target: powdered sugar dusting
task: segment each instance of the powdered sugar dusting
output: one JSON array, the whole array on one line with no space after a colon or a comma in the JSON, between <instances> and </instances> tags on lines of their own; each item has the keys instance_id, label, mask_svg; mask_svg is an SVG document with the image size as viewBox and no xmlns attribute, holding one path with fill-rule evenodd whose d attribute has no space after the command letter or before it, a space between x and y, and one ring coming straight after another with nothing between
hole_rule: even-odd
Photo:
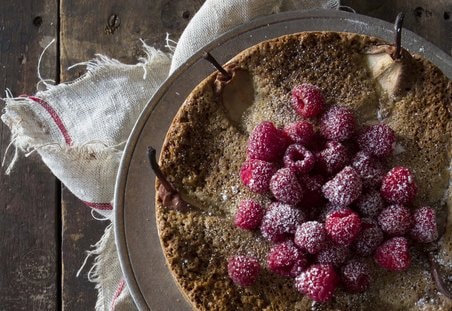
<instances>
[{"instance_id":1,"label":"powdered sugar dusting","mask_svg":"<svg viewBox=\"0 0 452 311\"><path fill-rule=\"evenodd\" d=\"M378 190L371 189L360 196L356 202L355 205L357 209L362 215L366 217L370 217L374 218L382 211L384 207L384 202Z\"/></svg>"},{"instance_id":2,"label":"powdered sugar dusting","mask_svg":"<svg viewBox=\"0 0 452 311\"><path fill-rule=\"evenodd\" d=\"M358 138L358 143L361 149L373 155L378 157L382 157L390 155L394 150L396 140L394 131L388 126L384 124L380 123L380 124L373 125L368 128L361 133Z\"/></svg>"},{"instance_id":3,"label":"powdered sugar dusting","mask_svg":"<svg viewBox=\"0 0 452 311\"><path fill-rule=\"evenodd\" d=\"M435 241L438 237L438 233L436 217L435 211L429 207L422 207L418 209L413 213L414 225L410 232L411 237L412 237L417 241L423 243L429 243Z\"/></svg>"},{"instance_id":4,"label":"powdered sugar dusting","mask_svg":"<svg viewBox=\"0 0 452 311\"><path fill-rule=\"evenodd\" d=\"M401 205L392 205L387 207L382 211L378 217L378 223L381 229L387 234L393 236L401 236L407 233L411 227L413 220L410 211L405 207Z\"/></svg>"},{"instance_id":5,"label":"powdered sugar dusting","mask_svg":"<svg viewBox=\"0 0 452 311\"><path fill-rule=\"evenodd\" d=\"M320 124L320 130L322 135L329 140L344 141L352 137L355 131L355 118L353 112L348 108L341 106L333 106L321 117Z\"/></svg>"},{"instance_id":6,"label":"powdered sugar dusting","mask_svg":"<svg viewBox=\"0 0 452 311\"><path fill-rule=\"evenodd\" d=\"M297 178L293 169L289 168L282 168L277 171L271 178L270 183L270 189L275 198L280 201L284 203L296 205L300 202L303 196L303 189Z\"/></svg>"},{"instance_id":7,"label":"powdered sugar dusting","mask_svg":"<svg viewBox=\"0 0 452 311\"><path fill-rule=\"evenodd\" d=\"M261 232L263 237L273 242L278 242L284 240L285 238L294 234L298 225L299 225L304 221L305 217L301 211L287 204L277 202L270 204L264 217L262 223L261 228Z\"/></svg>"},{"instance_id":8,"label":"powdered sugar dusting","mask_svg":"<svg viewBox=\"0 0 452 311\"><path fill-rule=\"evenodd\" d=\"M240 176L243 183L246 186L252 191L258 193L264 193L269 191L270 180L273 174L276 170L273 164L268 162L256 159L251 159L243 162L240 172Z\"/></svg>"},{"instance_id":9,"label":"powdered sugar dusting","mask_svg":"<svg viewBox=\"0 0 452 311\"><path fill-rule=\"evenodd\" d=\"M347 166L340 172L331 180L326 183L322 188L322 190L326 198L331 202L336 205L342 206L346 206L350 205L353 201L357 199L361 193L362 183L360 177L354 168Z\"/></svg>"},{"instance_id":10,"label":"powdered sugar dusting","mask_svg":"<svg viewBox=\"0 0 452 311\"><path fill-rule=\"evenodd\" d=\"M395 167L390 170L384 178L382 183L381 192L382 195L387 201L400 204L406 204L412 201L415 196L417 192L417 187L415 183L414 178L411 172L408 168L402 167Z\"/></svg>"},{"instance_id":11,"label":"powdered sugar dusting","mask_svg":"<svg viewBox=\"0 0 452 311\"><path fill-rule=\"evenodd\" d=\"M317 154L317 162L319 167L329 174L336 173L342 169L348 164L349 160L348 152L345 146L338 142L334 141L330 141L326 143L326 148Z\"/></svg>"},{"instance_id":12,"label":"powdered sugar dusting","mask_svg":"<svg viewBox=\"0 0 452 311\"><path fill-rule=\"evenodd\" d=\"M352 165L356 170L359 174L362 179L363 184L369 187L379 188L383 179L385 172L383 166L379 161L363 151L359 151L355 156L352 161Z\"/></svg>"},{"instance_id":13,"label":"powdered sugar dusting","mask_svg":"<svg viewBox=\"0 0 452 311\"><path fill-rule=\"evenodd\" d=\"M326 246L326 232L324 228L323 224L316 221L308 221L300 225L296 230L294 242L302 249L306 250L309 254L314 254L318 252Z\"/></svg>"}]
</instances>

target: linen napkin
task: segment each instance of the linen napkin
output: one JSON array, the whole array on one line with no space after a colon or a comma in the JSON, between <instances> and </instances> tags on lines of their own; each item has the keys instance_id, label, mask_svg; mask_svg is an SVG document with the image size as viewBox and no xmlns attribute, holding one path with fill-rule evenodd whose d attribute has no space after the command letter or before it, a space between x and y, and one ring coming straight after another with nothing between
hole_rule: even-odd
<instances>
[{"instance_id":1,"label":"linen napkin","mask_svg":"<svg viewBox=\"0 0 452 311\"><path fill-rule=\"evenodd\" d=\"M5 100L6 105L1 119L11 130L11 145L14 149L14 155L5 172L9 174L20 155L36 151L55 176L61 180L67 188L88 206L110 221L101 239L87 255L96 255L94 266L88 272L89 279L93 281L98 292L96 310L130 310L136 308L120 268L114 237L114 229L112 224L114 188L116 175L125 144L133 126L143 108L165 79L195 52L226 31L257 17L285 11L318 8L339 8L339 1L329 0L228 0L207 0L190 22L181 36L176 46L171 40L167 40L168 52L160 51L143 43L143 48L147 56L141 59L134 65L126 65L100 54L94 59L78 65L86 65L86 74L74 81L53 85L41 79L46 89L38 92L33 96L14 97L8 90Z\"/></svg>"}]
</instances>

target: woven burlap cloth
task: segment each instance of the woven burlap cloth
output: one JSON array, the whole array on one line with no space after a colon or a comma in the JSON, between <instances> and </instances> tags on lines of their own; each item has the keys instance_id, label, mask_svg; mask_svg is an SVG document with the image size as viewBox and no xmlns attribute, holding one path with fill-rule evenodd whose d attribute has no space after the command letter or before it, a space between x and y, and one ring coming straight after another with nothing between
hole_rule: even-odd
<instances>
[{"instance_id":1,"label":"woven burlap cloth","mask_svg":"<svg viewBox=\"0 0 452 311\"><path fill-rule=\"evenodd\" d=\"M141 111L164 80L196 51L226 31L257 17L285 11L318 8L338 8L340 1L290 0L256 0L252 1L236 0L207 0L190 22L174 47L169 40L168 51L159 51L142 43L147 58L139 59L137 65L127 65L103 55L79 65L86 65L86 74L74 81L53 85L41 78L40 84L45 86L45 90L37 92L34 96L15 97L7 90L6 105L1 119L11 130L11 141L9 153L4 156L11 159L5 166L5 174L13 173L13 165L21 156L37 152L56 177L83 202L105 218L109 223L102 238L87 254L96 256L94 266L81 272L86 273L98 291L96 310L127 310L136 309L121 270L117 254L112 223L114 188L117 171L127 138ZM79 306L84 309L90 306Z\"/></svg>"}]
</instances>

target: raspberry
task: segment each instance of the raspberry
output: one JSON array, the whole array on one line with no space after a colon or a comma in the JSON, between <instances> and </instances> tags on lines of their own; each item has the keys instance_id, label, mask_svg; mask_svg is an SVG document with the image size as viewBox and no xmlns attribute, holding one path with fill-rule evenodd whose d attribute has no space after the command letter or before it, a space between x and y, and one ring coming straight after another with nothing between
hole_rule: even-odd
<instances>
[{"instance_id":1,"label":"raspberry","mask_svg":"<svg viewBox=\"0 0 452 311\"><path fill-rule=\"evenodd\" d=\"M331 140L340 141L344 141L352 137L355 131L355 118L352 111L346 107L340 106L333 106L323 114L320 120L320 132L326 139Z\"/></svg>"},{"instance_id":2,"label":"raspberry","mask_svg":"<svg viewBox=\"0 0 452 311\"><path fill-rule=\"evenodd\" d=\"M342 206L348 206L359 197L361 193L362 185L361 180L356 170L349 166L347 166L341 171L332 179L322 186L322 191L324 195L329 201L335 205Z\"/></svg>"},{"instance_id":3,"label":"raspberry","mask_svg":"<svg viewBox=\"0 0 452 311\"><path fill-rule=\"evenodd\" d=\"M345 146L338 142L334 141L330 141L326 143L326 148L317 154L317 162L320 169L328 174L332 174L336 173L345 167L349 163L349 158L347 150Z\"/></svg>"},{"instance_id":4,"label":"raspberry","mask_svg":"<svg viewBox=\"0 0 452 311\"><path fill-rule=\"evenodd\" d=\"M284 166L292 169L298 174L305 174L309 172L314 166L315 162L315 158L314 154L300 144L293 144L288 147L283 158Z\"/></svg>"},{"instance_id":5,"label":"raspberry","mask_svg":"<svg viewBox=\"0 0 452 311\"><path fill-rule=\"evenodd\" d=\"M299 181L302 186L304 191L303 196L301 203L303 207L313 211L314 213L317 209L316 208L326 203L321 190L323 184L325 183L325 178L321 175L304 175L299 177Z\"/></svg>"},{"instance_id":6,"label":"raspberry","mask_svg":"<svg viewBox=\"0 0 452 311\"><path fill-rule=\"evenodd\" d=\"M325 101L320 89L316 86L307 83L303 83L303 84L296 86L292 89L291 103L296 112L301 116L305 118L311 118L316 116L320 114L323 110L325 105Z\"/></svg>"},{"instance_id":7,"label":"raspberry","mask_svg":"<svg viewBox=\"0 0 452 311\"><path fill-rule=\"evenodd\" d=\"M302 250L306 250L308 253L313 254L317 253L326 246L326 238L327 236L323 224L316 221L309 221L301 224L297 229L295 233L295 237L294 241Z\"/></svg>"},{"instance_id":8,"label":"raspberry","mask_svg":"<svg viewBox=\"0 0 452 311\"><path fill-rule=\"evenodd\" d=\"M243 229L250 230L257 228L260 224L264 215L264 210L259 204L254 201L250 199L246 199L241 201L236 212L234 222L236 226Z\"/></svg>"},{"instance_id":9,"label":"raspberry","mask_svg":"<svg viewBox=\"0 0 452 311\"><path fill-rule=\"evenodd\" d=\"M360 196L355 203L356 209L364 216L373 218L377 217L384 207L384 203L378 190L371 189Z\"/></svg>"},{"instance_id":10,"label":"raspberry","mask_svg":"<svg viewBox=\"0 0 452 311\"><path fill-rule=\"evenodd\" d=\"M319 252L316 256L317 262L324 264L330 264L336 267L339 267L344 264L350 255L350 251L348 247L335 244L330 241L326 246L326 247L319 251Z\"/></svg>"},{"instance_id":11,"label":"raspberry","mask_svg":"<svg viewBox=\"0 0 452 311\"><path fill-rule=\"evenodd\" d=\"M252 159L257 159L269 162L278 161L283 155L285 150L290 143L290 139L284 131L276 128L272 122L268 121L264 121L256 126L250 135L248 142L247 153L248 157Z\"/></svg>"},{"instance_id":12,"label":"raspberry","mask_svg":"<svg viewBox=\"0 0 452 311\"><path fill-rule=\"evenodd\" d=\"M255 159L251 159L243 162L240 172L240 176L243 183L246 186L253 192L258 193L264 193L270 191L269 187L271 178L276 171L276 169L272 163L267 162Z\"/></svg>"},{"instance_id":13,"label":"raspberry","mask_svg":"<svg viewBox=\"0 0 452 311\"><path fill-rule=\"evenodd\" d=\"M308 267L308 261L305 255L291 240L287 240L287 241L274 245L271 249L267 257L267 263L270 270L275 273L283 276L296 277L300 273Z\"/></svg>"},{"instance_id":14,"label":"raspberry","mask_svg":"<svg viewBox=\"0 0 452 311\"><path fill-rule=\"evenodd\" d=\"M326 302L332 297L335 290L339 282L339 278L336 273L332 265L318 264L312 265L298 276L295 281L295 286L299 292L306 295L313 300L319 302Z\"/></svg>"},{"instance_id":15,"label":"raspberry","mask_svg":"<svg viewBox=\"0 0 452 311\"><path fill-rule=\"evenodd\" d=\"M383 242L384 238L383 232L376 223L376 222L368 218L363 218L361 221L361 231L358 235L353 245L353 249L356 253L356 254L360 256L365 257L372 255L378 246Z\"/></svg>"},{"instance_id":16,"label":"raspberry","mask_svg":"<svg viewBox=\"0 0 452 311\"><path fill-rule=\"evenodd\" d=\"M280 201L284 203L296 205L301 201L303 194L303 189L298 180L293 169L287 168L282 168L277 171L271 178L270 183L270 189L275 198Z\"/></svg>"},{"instance_id":17,"label":"raspberry","mask_svg":"<svg viewBox=\"0 0 452 311\"><path fill-rule=\"evenodd\" d=\"M236 285L245 287L250 286L255 282L260 272L261 268L259 263L257 259L251 256L244 256L236 255L228 259L228 275Z\"/></svg>"},{"instance_id":18,"label":"raspberry","mask_svg":"<svg viewBox=\"0 0 452 311\"><path fill-rule=\"evenodd\" d=\"M280 242L289 237L293 236L296 230L297 226L304 222L304 214L299 210L289 205L279 202L275 202L270 204L263 218L262 223L260 229L263 237L270 241L275 243Z\"/></svg>"},{"instance_id":19,"label":"raspberry","mask_svg":"<svg viewBox=\"0 0 452 311\"><path fill-rule=\"evenodd\" d=\"M349 209L340 209L330 213L326 216L325 227L327 233L331 240L340 245L348 246L354 241L361 229L361 221L358 215Z\"/></svg>"},{"instance_id":20,"label":"raspberry","mask_svg":"<svg viewBox=\"0 0 452 311\"><path fill-rule=\"evenodd\" d=\"M402 237L395 237L386 241L376 249L374 256L375 261L382 267L390 271L403 271L409 268L411 262L408 247L408 242L406 238Z\"/></svg>"},{"instance_id":21,"label":"raspberry","mask_svg":"<svg viewBox=\"0 0 452 311\"><path fill-rule=\"evenodd\" d=\"M438 234L436 217L435 210L430 207L422 207L416 210L415 210L413 214L414 224L410 232L411 237L418 242L425 243L429 243L434 241L438 238Z\"/></svg>"},{"instance_id":22,"label":"raspberry","mask_svg":"<svg viewBox=\"0 0 452 311\"><path fill-rule=\"evenodd\" d=\"M393 151L395 147L395 142L396 140L394 131L388 126L384 124L377 124L371 126L367 128L359 135L357 140L360 148L370 154L378 157L382 157L390 155Z\"/></svg>"},{"instance_id":23,"label":"raspberry","mask_svg":"<svg viewBox=\"0 0 452 311\"><path fill-rule=\"evenodd\" d=\"M323 206L319 214L318 220L324 222L325 222L327 216L334 211L335 211L343 209L348 209L348 207L346 207L335 205L330 202L329 202Z\"/></svg>"},{"instance_id":24,"label":"raspberry","mask_svg":"<svg viewBox=\"0 0 452 311\"><path fill-rule=\"evenodd\" d=\"M356 170L360 176L364 185L368 187L379 188L383 179L385 172L383 165L375 158L366 153L367 152L359 151L352 160L352 165Z\"/></svg>"},{"instance_id":25,"label":"raspberry","mask_svg":"<svg viewBox=\"0 0 452 311\"><path fill-rule=\"evenodd\" d=\"M414 177L408 168L402 167L395 167L386 174L383 180L381 188L381 194L384 199L391 203L406 204L413 200L417 192L417 187L414 180Z\"/></svg>"},{"instance_id":26,"label":"raspberry","mask_svg":"<svg viewBox=\"0 0 452 311\"><path fill-rule=\"evenodd\" d=\"M300 121L298 122L292 123L285 127L284 130L286 134L290 137L292 141L298 144L301 144L305 146L308 146L313 142L315 135L314 129L312 124L308 122L304 121Z\"/></svg>"},{"instance_id":27,"label":"raspberry","mask_svg":"<svg viewBox=\"0 0 452 311\"><path fill-rule=\"evenodd\" d=\"M363 262L356 260L351 260L344 265L341 270L341 277L342 283L347 291L351 293L361 293L366 291L370 285L371 277L368 266Z\"/></svg>"},{"instance_id":28,"label":"raspberry","mask_svg":"<svg viewBox=\"0 0 452 311\"><path fill-rule=\"evenodd\" d=\"M405 207L401 205L391 205L386 208L382 211L378 217L378 223L381 229L386 233L391 236L396 236L403 235L408 232L411 227L413 222L411 214L409 210Z\"/></svg>"}]
</instances>

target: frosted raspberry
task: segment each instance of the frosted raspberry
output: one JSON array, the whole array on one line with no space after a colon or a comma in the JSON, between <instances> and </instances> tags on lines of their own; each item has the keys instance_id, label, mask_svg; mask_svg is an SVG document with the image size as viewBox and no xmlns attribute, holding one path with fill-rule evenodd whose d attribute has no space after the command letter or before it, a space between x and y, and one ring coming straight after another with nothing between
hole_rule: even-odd
<instances>
[{"instance_id":1,"label":"frosted raspberry","mask_svg":"<svg viewBox=\"0 0 452 311\"><path fill-rule=\"evenodd\" d=\"M385 174L385 170L381 162L375 158L366 153L367 152L359 151L352 160L352 166L356 169L362 180L364 186L375 188L379 188Z\"/></svg>"},{"instance_id":2,"label":"frosted raspberry","mask_svg":"<svg viewBox=\"0 0 452 311\"><path fill-rule=\"evenodd\" d=\"M384 199L389 202L394 203L403 204L407 204L413 200L417 192L417 187L415 183L414 177L408 168L402 167L395 167L386 174L383 180L381 188L381 194Z\"/></svg>"},{"instance_id":3,"label":"frosted raspberry","mask_svg":"<svg viewBox=\"0 0 452 311\"><path fill-rule=\"evenodd\" d=\"M241 180L245 186L247 186L252 192L259 193L264 193L270 191L269 187L271 178L276 171L276 169L272 163L267 162L255 159L251 159L244 162L241 167L240 174Z\"/></svg>"},{"instance_id":4,"label":"frosted raspberry","mask_svg":"<svg viewBox=\"0 0 452 311\"><path fill-rule=\"evenodd\" d=\"M333 212L339 210L344 209L348 209L348 207L339 206L331 203L332 202L327 202L322 208L319 214L318 220L324 222L325 222L327 216Z\"/></svg>"},{"instance_id":5,"label":"frosted raspberry","mask_svg":"<svg viewBox=\"0 0 452 311\"><path fill-rule=\"evenodd\" d=\"M351 138L355 131L355 118L352 110L342 106L333 106L323 114L320 121L320 132L327 140L343 141Z\"/></svg>"},{"instance_id":6,"label":"frosted raspberry","mask_svg":"<svg viewBox=\"0 0 452 311\"><path fill-rule=\"evenodd\" d=\"M261 268L259 263L257 259L251 256L244 256L236 255L228 259L228 275L236 285L245 287L250 286L255 282L260 272Z\"/></svg>"},{"instance_id":7,"label":"frosted raspberry","mask_svg":"<svg viewBox=\"0 0 452 311\"><path fill-rule=\"evenodd\" d=\"M319 251L316 256L317 262L324 264L330 264L336 267L339 267L344 264L350 255L350 251L348 247L335 244L330 241L326 246L326 247Z\"/></svg>"},{"instance_id":8,"label":"frosted raspberry","mask_svg":"<svg viewBox=\"0 0 452 311\"><path fill-rule=\"evenodd\" d=\"M329 181L322 187L322 191L324 195L329 201L335 205L342 206L348 206L360 196L362 188L362 185L360 177L356 171L356 170L349 166L347 166L334 177L334 178Z\"/></svg>"},{"instance_id":9,"label":"frosted raspberry","mask_svg":"<svg viewBox=\"0 0 452 311\"><path fill-rule=\"evenodd\" d=\"M277 161L281 158L290 142L290 139L284 131L276 128L272 122L268 121L264 121L256 126L250 135L248 142L247 153L248 157L252 159L257 159L269 162Z\"/></svg>"},{"instance_id":10,"label":"frosted raspberry","mask_svg":"<svg viewBox=\"0 0 452 311\"><path fill-rule=\"evenodd\" d=\"M330 213L326 216L325 227L327 233L331 240L338 244L347 246L351 244L356 238L361 229L361 221L359 216L350 209L340 209Z\"/></svg>"},{"instance_id":11,"label":"frosted raspberry","mask_svg":"<svg viewBox=\"0 0 452 311\"><path fill-rule=\"evenodd\" d=\"M390 271L403 271L409 268L411 262L409 252L407 239L403 237L395 237L386 241L376 249L374 256L375 261L382 267Z\"/></svg>"},{"instance_id":12,"label":"frosted raspberry","mask_svg":"<svg viewBox=\"0 0 452 311\"><path fill-rule=\"evenodd\" d=\"M325 202L321 189L326 180L322 175L304 175L299 177L299 181L302 186L304 191L303 194L303 198L300 204L306 209L312 210L314 211L319 209L316 207L322 206Z\"/></svg>"},{"instance_id":13,"label":"frosted raspberry","mask_svg":"<svg viewBox=\"0 0 452 311\"><path fill-rule=\"evenodd\" d=\"M353 249L358 256L366 257L372 255L378 246L383 242L384 238L383 231L379 227L376 222L368 218L363 218L361 221L361 230L353 244Z\"/></svg>"},{"instance_id":14,"label":"frosted raspberry","mask_svg":"<svg viewBox=\"0 0 452 311\"><path fill-rule=\"evenodd\" d=\"M425 243L429 243L435 241L438 237L437 222L436 217L435 210L430 207L422 207L416 210L415 210L413 214L414 224L410 232L411 237L418 242Z\"/></svg>"},{"instance_id":15,"label":"frosted raspberry","mask_svg":"<svg viewBox=\"0 0 452 311\"><path fill-rule=\"evenodd\" d=\"M326 240L327 236L323 224L316 221L309 221L303 223L297 228L294 241L302 250L306 250L308 253L313 254L317 253L326 246Z\"/></svg>"},{"instance_id":16,"label":"frosted raspberry","mask_svg":"<svg viewBox=\"0 0 452 311\"><path fill-rule=\"evenodd\" d=\"M315 157L313 153L300 144L293 144L288 147L283 158L284 166L290 168L298 174L305 174L309 172L314 166L315 162Z\"/></svg>"},{"instance_id":17,"label":"frosted raspberry","mask_svg":"<svg viewBox=\"0 0 452 311\"><path fill-rule=\"evenodd\" d=\"M318 153L317 154L317 163L319 168L323 171L329 174L332 174L336 173L342 169L348 164L349 160L348 152L345 146L338 142L334 141L330 141L326 143L325 149Z\"/></svg>"},{"instance_id":18,"label":"frosted raspberry","mask_svg":"<svg viewBox=\"0 0 452 311\"><path fill-rule=\"evenodd\" d=\"M356 260L351 260L342 267L341 272L341 277L342 283L347 291L351 293L360 293L365 292L368 288L370 284L371 278L370 272L368 266L364 262Z\"/></svg>"},{"instance_id":19,"label":"frosted raspberry","mask_svg":"<svg viewBox=\"0 0 452 311\"><path fill-rule=\"evenodd\" d=\"M271 249L267 257L267 263L270 270L275 273L283 276L296 277L300 273L308 267L308 261L305 255L291 240L287 240L287 241L274 245Z\"/></svg>"},{"instance_id":20,"label":"frosted raspberry","mask_svg":"<svg viewBox=\"0 0 452 311\"><path fill-rule=\"evenodd\" d=\"M236 226L243 229L250 230L257 228L260 224L264 215L264 211L262 207L256 202L250 199L247 199L240 202L236 212L234 222Z\"/></svg>"},{"instance_id":21,"label":"frosted raspberry","mask_svg":"<svg viewBox=\"0 0 452 311\"><path fill-rule=\"evenodd\" d=\"M278 202L274 202L269 205L262 221L260 229L263 237L270 241L275 243L283 241L285 239L294 235L296 230L297 226L304 222L305 217L303 213L299 210L287 204L282 203Z\"/></svg>"},{"instance_id":22,"label":"frosted raspberry","mask_svg":"<svg viewBox=\"0 0 452 311\"><path fill-rule=\"evenodd\" d=\"M362 132L359 136L357 140L359 145L361 149L367 152L372 155L379 157L383 157L392 154L394 149L396 140L394 131L388 126L384 124L377 124L369 127Z\"/></svg>"},{"instance_id":23,"label":"frosted raspberry","mask_svg":"<svg viewBox=\"0 0 452 311\"><path fill-rule=\"evenodd\" d=\"M315 134L313 126L311 123L304 121L300 121L298 122L292 123L285 127L284 130L286 134L290 137L292 141L296 143L301 144L304 146L308 146L312 143L314 138L315 138Z\"/></svg>"},{"instance_id":24,"label":"frosted raspberry","mask_svg":"<svg viewBox=\"0 0 452 311\"><path fill-rule=\"evenodd\" d=\"M301 116L305 118L311 118L316 116L320 114L323 110L325 105L325 101L320 89L316 86L307 83L303 83L303 84L296 86L292 89L291 103L296 112Z\"/></svg>"},{"instance_id":25,"label":"frosted raspberry","mask_svg":"<svg viewBox=\"0 0 452 311\"><path fill-rule=\"evenodd\" d=\"M372 189L366 192L365 192L359 197L355 203L356 208L359 213L364 216L374 218L378 216L384 207L384 203L379 191Z\"/></svg>"},{"instance_id":26,"label":"frosted raspberry","mask_svg":"<svg viewBox=\"0 0 452 311\"><path fill-rule=\"evenodd\" d=\"M396 236L403 235L408 232L411 227L413 222L411 214L409 210L405 207L401 205L391 205L386 208L382 211L378 217L378 223L381 229L387 234L392 236Z\"/></svg>"},{"instance_id":27,"label":"frosted raspberry","mask_svg":"<svg viewBox=\"0 0 452 311\"><path fill-rule=\"evenodd\" d=\"M272 177L270 181L270 189L275 198L280 201L284 203L296 205L301 201L303 194L303 189L298 180L293 169L287 168L282 168L277 171Z\"/></svg>"},{"instance_id":28,"label":"frosted raspberry","mask_svg":"<svg viewBox=\"0 0 452 311\"><path fill-rule=\"evenodd\" d=\"M333 266L329 265L321 264L314 264L307 269L298 276L295 281L295 286L299 292L306 295L313 300L319 302L325 302L329 300L333 295L336 288L339 282L339 278L335 271Z\"/></svg>"}]
</instances>

